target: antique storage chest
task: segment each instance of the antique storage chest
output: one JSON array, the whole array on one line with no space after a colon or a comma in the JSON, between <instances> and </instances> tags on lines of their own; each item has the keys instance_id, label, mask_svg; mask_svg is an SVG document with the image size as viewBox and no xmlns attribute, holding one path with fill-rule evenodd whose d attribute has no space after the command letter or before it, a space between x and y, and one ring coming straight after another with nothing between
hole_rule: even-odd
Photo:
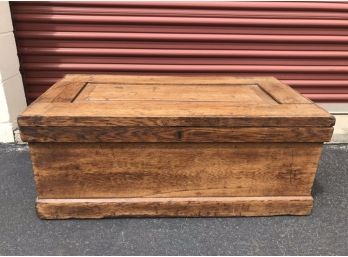
<instances>
[{"instance_id":1,"label":"antique storage chest","mask_svg":"<svg viewBox=\"0 0 348 257\"><path fill-rule=\"evenodd\" d=\"M330 114L286 85L271 77L239 78L235 77L133 76L91 75L69 75L54 85L38 99L18 118L22 139L29 143L37 191L37 210L40 217L49 219L84 218L97 218L119 216L256 216L279 215L308 215L313 205L311 191L323 143L330 140L335 120Z\"/></svg>"}]
</instances>

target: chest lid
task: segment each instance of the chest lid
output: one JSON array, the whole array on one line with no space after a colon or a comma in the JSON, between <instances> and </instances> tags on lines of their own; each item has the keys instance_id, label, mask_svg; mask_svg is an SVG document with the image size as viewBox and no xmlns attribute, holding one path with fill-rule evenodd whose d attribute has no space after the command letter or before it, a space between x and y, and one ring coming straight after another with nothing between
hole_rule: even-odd
<instances>
[{"instance_id":1,"label":"chest lid","mask_svg":"<svg viewBox=\"0 0 348 257\"><path fill-rule=\"evenodd\" d=\"M335 119L327 112L286 85L271 77L242 78L221 76L207 77L169 76L125 76L103 75L68 75L54 85L33 103L27 109L17 120L21 129L28 127L71 127L122 127L222 127L226 128L240 127L332 127Z\"/></svg>"}]
</instances>

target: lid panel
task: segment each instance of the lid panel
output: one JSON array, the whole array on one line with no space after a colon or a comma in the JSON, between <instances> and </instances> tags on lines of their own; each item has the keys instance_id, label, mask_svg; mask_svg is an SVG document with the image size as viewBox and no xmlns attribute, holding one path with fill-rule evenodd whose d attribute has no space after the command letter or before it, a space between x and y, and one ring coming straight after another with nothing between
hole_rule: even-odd
<instances>
[{"instance_id":1,"label":"lid panel","mask_svg":"<svg viewBox=\"0 0 348 257\"><path fill-rule=\"evenodd\" d=\"M19 117L18 122L20 126L99 126L159 126L238 127L298 127L302 126L329 127L334 125L334 117L324 110L277 80L269 77L253 78L219 77L151 76L70 75L58 82L37 100Z\"/></svg>"},{"instance_id":2,"label":"lid panel","mask_svg":"<svg viewBox=\"0 0 348 257\"><path fill-rule=\"evenodd\" d=\"M214 84L206 85L193 84L189 85L174 84L160 85L134 84L122 85L111 83L100 84L94 83L88 83L84 89L76 98L73 102L104 102L104 103L116 101L170 101L175 102L179 105L184 102L225 102L248 105L253 104L278 104L272 97L265 92L262 88L255 84L248 84L242 85L234 84L218 85Z\"/></svg>"}]
</instances>

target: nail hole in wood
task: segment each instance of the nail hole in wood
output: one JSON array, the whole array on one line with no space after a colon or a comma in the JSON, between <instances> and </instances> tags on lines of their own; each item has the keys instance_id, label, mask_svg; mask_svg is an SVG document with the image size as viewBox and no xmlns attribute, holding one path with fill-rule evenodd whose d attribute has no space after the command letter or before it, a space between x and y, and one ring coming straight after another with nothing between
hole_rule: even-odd
<instances>
[{"instance_id":1,"label":"nail hole in wood","mask_svg":"<svg viewBox=\"0 0 348 257\"><path fill-rule=\"evenodd\" d=\"M176 136L177 140L182 140L183 136L183 131L180 131L180 130L176 132Z\"/></svg>"}]
</instances>

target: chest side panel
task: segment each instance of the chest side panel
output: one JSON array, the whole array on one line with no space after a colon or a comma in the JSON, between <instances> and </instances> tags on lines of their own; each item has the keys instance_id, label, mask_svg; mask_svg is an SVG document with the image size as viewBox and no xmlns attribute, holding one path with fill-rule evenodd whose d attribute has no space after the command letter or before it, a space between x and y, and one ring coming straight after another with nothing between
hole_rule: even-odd
<instances>
[{"instance_id":1,"label":"chest side panel","mask_svg":"<svg viewBox=\"0 0 348 257\"><path fill-rule=\"evenodd\" d=\"M201 196L297 196L310 195L311 188L323 144L317 143L251 143L158 143L154 144L146 143L107 143L103 144L77 143L32 143L30 145L39 198L83 198L106 197L178 197Z\"/></svg>"}]
</instances>

